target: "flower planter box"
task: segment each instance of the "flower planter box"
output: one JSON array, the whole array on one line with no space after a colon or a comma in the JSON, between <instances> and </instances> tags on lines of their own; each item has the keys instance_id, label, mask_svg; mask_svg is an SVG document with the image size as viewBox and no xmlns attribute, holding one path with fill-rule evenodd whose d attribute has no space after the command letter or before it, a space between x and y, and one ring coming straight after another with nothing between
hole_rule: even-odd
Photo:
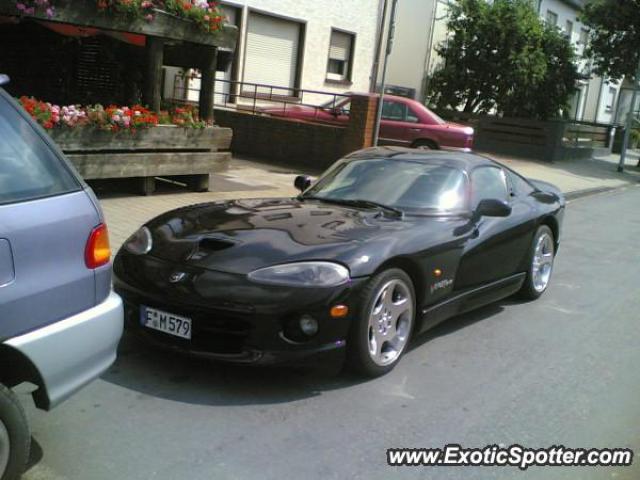
<instances>
[{"instance_id":1,"label":"flower planter box","mask_svg":"<svg viewBox=\"0 0 640 480\"><path fill-rule=\"evenodd\" d=\"M236 26L226 24L218 31L212 33L204 31L191 21L159 10L155 10L155 19L151 22L141 19L131 19L124 15L117 15L99 10L95 1L79 0L56 0L55 5L56 12L53 18L48 18L42 8L29 17L51 22L64 23L72 25L140 34L180 41L186 41L198 44L234 49L238 33ZM0 15L19 16L15 0L0 0Z\"/></svg>"},{"instance_id":2,"label":"flower planter box","mask_svg":"<svg viewBox=\"0 0 640 480\"><path fill-rule=\"evenodd\" d=\"M55 129L50 131L50 135L71 161L85 180L123 178L139 178L143 194L151 194L155 189L154 177L179 177L180 181L197 191L208 191L209 174L221 172L227 169L232 155L227 151L230 145L232 134L231 129L219 127L209 127L202 129L189 129L164 125L138 131L133 134L125 131L116 133L88 128L64 129Z\"/></svg>"},{"instance_id":3,"label":"flower planter box","mask_svg":"<svg viewBox=\"0 0 640 480\"><path fill-rule=\"evenodd\" d=\"M173 125L160 125L152 128L138 130L134 133L126 131L113 132L91 128L53 129L48 132L65 153L95 151L125 151L146 149L159 150L168 150L213 151L228 150L231 143L232 132L230 128L210 127L200 129L184 128Z\"/></svg>"}]
</instances>

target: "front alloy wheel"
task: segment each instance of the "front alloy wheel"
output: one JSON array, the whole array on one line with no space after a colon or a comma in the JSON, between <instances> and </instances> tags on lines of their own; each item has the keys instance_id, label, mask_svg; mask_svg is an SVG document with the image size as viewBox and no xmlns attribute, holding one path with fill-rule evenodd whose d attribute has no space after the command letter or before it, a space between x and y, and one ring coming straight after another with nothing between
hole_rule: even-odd
<instances>
[{"instance_id":1,"label":"front alloy wheel","mask_svg":"<svg viewBox=\"0 0 640 480\"><path fill-rule=\"evenodd\" d=\"M403 270L393 268L385 271L372 278L362 294L359 316L354 322L349 342L349 358L350 366L360 373L369 376L377 376L388 372L395 366L406 349L412 332L415 315L415 292L411 280Z\"/></svg>"},{"instance_id":2,"label":"front alloy wheel","mask_svg":"<svg viewBox=\"0 0 640 480\"><path fill-rule=\"evenodd\" d=\"M368 333L369 353L373 362L381 366L385 366L394 363L402 353L408 341L413 321L413 299L409 286L401 279L392 279L381 286L375 294L375 299L369 314L369 326Z\"/></svg>"},{"instance_id":3,"label":"front alloy wheel","mask_svg":"<svg viewBox=\"0 0 640 480\"><path fill-rule=\"evenodd\" d=\"M537 240L534 253L532 265L533 288L540 293L544 292L549 284L554 260L554 244L550 234L544 232L540 234Z\"/></svg>"},{"instance_id":4,"label":"front alloy wheel","mask_svg":"<svg viewBox=\"0 0 640 480\"><path fill-rule=\"evenodd\" d=\"M530 267L519 295L525 299L532 300L539 298L548 288L553 270L555 255L555 244L553 232L548 226L544 225L538 228L534 237L530 253L529 266Z\"/></svg>"}]
</instances>

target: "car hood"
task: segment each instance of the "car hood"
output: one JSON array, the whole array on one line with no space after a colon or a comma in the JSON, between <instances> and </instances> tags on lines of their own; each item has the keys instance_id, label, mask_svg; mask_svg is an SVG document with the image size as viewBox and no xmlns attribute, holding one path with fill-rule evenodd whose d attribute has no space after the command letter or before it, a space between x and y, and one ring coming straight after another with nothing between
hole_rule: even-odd
<instances>
[{"instance_id":1,"label":"car hood","mask_svg":"<svg viewBox=\"0 0 640 480\"><path fill-rule=\"evenodd\" d=\"M415 231L416 219L407 218L403 219L387 216L376 210L364 210L313 201L286 198L282 199L255 199L210 203L186 207L166 213L147 224L153 235L153 248L149 254L175 263L231 273L246 274L256 269L277 264L306 260L325 260L338 262L348 266L355 277L373 272L378 264L404 248L400 244L408 242L411 236L404 234ZM443 237L446 230L434 220L429 231L434 232L442 230ZM437 243L439 234L429 236ZM425 228L425 218L420 223L420 229Z\"/></svg>"}]
</instances>

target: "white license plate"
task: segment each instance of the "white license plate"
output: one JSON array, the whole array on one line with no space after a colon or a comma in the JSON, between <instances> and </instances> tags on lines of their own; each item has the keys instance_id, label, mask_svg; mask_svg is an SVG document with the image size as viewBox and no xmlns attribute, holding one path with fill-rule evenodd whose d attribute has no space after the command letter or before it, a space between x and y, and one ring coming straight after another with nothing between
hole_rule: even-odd
<instances>
[{"instance_id":1,"label":"white license plate","mask_svg":"<svg viewBox=\"0 0 640 480\"><path fill-rule=\"evenodd\" d=\"M143 326L172 335L187 339L191 339L192 333L192 319L184 317L145 306L140 306L140 321Z\"/></svg>"}]
</instances>

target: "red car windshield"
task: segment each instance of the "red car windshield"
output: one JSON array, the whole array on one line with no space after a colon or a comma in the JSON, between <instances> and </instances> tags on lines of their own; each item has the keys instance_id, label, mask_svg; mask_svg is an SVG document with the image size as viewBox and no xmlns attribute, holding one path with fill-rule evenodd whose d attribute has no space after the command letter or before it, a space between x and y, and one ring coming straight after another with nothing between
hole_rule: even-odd
<instances>
[{"instance_id":1,"label":"red car windshield","mask_svg":"<svg viewBox=\"0 0 640 480\"><path fill-rule=\"evenodd\" d=\"M320 108L326 109L330 110L335 108L343 110L346 112L348 112L350 108L351 99L342 97L339 96L328 101L320 105Z\"/></svg>"}]
</instances>

